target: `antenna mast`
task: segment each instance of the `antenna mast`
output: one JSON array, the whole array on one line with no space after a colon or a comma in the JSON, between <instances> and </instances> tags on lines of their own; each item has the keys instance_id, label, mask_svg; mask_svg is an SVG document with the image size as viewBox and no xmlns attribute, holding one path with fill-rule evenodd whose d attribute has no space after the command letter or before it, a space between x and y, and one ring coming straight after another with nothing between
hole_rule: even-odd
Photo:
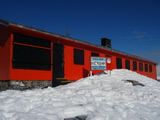
<instances>
[{"instance_id":1,"label":"antenna mast","mask_svg":"<svg viewBox=\"0 0 160 120\"><path fill-rule=\"evenodd\" d=\"M68 37L70 37L70 26L69 25L67 26L66 35Z\"/></svg>"}]
</instances>

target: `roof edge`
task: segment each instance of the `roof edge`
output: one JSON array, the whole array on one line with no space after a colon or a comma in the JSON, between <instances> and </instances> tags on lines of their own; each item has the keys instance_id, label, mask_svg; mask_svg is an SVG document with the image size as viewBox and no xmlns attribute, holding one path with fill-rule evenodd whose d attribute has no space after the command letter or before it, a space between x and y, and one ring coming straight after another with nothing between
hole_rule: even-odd
<instances>
[{"instance_id":1,"label":"roof edge","mask_svg":"<svg viewBox=\"0 0 160 120\"><path fill-rule=\"evenodd\" d=\"M9 22L5 20L1 19L0 20L0 25L3 25L7 27L8 25L9 27Z\"/></svg>"}]
</instances>

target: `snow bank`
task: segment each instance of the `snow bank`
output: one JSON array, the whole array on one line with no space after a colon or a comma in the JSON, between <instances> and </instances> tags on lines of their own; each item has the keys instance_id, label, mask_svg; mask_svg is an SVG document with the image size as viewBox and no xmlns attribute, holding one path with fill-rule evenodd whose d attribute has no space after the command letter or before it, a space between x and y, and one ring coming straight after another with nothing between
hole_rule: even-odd
<instances>
[{"instance_id":1,"label":"snow bank","mask_svg":"<svg viewBox=\"0 0 160 120\"><path fill-rule=\"evenodd\" d=\"M23 91L17 91L11 90L0 92L0 120L62 120L65 118L71 118L77 116L83 115L87 115L87 120L158 120L160 117L160 83L154 80L131 71L127 70L112 70L111 75L105 74L101 74L82 79L78 81L64 86L60 86L55 88L51 88L31 90ZM144 87L140 86L133 86L132 83L124 82L126 80L135 80L145 85Z\"/></svg>"}]
</instances>

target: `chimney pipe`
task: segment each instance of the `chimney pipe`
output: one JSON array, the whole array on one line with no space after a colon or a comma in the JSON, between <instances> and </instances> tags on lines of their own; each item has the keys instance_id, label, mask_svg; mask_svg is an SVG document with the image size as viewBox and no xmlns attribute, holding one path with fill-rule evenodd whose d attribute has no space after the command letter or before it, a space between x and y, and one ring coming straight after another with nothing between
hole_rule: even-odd
<instances>
[{"instance_id":1,"label":"chimney pipe","mask_svg":"<svg viewBox=\"0 0 160 120\"><path fill-rule=\"evenodd\" d=\"M105 47L111 48L111 39L107 38L101 38L101 45Z\"/></svg>"}]
</instances>

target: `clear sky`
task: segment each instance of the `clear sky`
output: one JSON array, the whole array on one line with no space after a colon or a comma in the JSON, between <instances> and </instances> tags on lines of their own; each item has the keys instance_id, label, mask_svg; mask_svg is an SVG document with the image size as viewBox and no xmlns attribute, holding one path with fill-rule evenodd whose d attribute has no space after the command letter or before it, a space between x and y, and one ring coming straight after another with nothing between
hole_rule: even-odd
<instances>
[{"instance_id":1,"label":"clear sky","mask_svg":"<svg viewBox=\"0 0 160 120\"><path fill-rule=\"evenodd\" d=\"M0 18L30 26L38 28L52 32L61 34L66 35L68 25L70 29L70 36L74 38L90 42L96 44L100 44L100 38L106 37L112 39L112 48L125 52L140 56L156 62L160 63L160 0L0 0Z\"/></svg>"}]
</instances>

